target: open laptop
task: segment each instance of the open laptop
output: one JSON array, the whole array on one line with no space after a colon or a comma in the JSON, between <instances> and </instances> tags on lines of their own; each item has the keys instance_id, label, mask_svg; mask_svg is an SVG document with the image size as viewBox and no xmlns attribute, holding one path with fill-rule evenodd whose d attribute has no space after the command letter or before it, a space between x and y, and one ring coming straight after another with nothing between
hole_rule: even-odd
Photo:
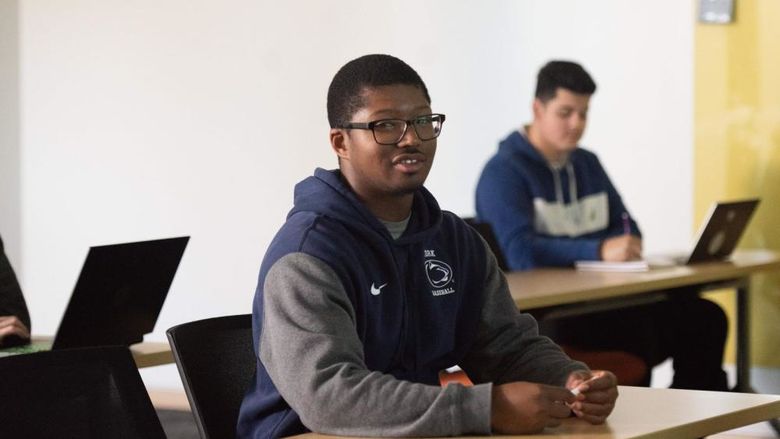
<instances>
[{"instance_id":1,"label":"open laptop","mask_svg":"<svg viewBox=\"0 0 780 439\"><path fill-rule=\"evenodd\" d=\"M33 352L42 350L111 345L129 345L141 342L144 334L150 333L153 329L189 239L185 236L173 238L91 247L89 251L65 312L52 343L36 343L0 350L0 356L17 353Z\"/></svg>"},{"instance_id":2,"label":"open laptop","mask_svg":"<svg viewBox=\"0 0 780 439\"><path fill-rule=\"evenodd\" d=\"M704 223L699 231L695 246L691 252L686 254L671 255L671 262L669 257L649 258L651 265L664 265L664 262L673 264L684 265L727 259L735 249L749 222L759 202L759 199L747 199L745 200L714 203L711 207Z\"/></svg>"}]
</instances>

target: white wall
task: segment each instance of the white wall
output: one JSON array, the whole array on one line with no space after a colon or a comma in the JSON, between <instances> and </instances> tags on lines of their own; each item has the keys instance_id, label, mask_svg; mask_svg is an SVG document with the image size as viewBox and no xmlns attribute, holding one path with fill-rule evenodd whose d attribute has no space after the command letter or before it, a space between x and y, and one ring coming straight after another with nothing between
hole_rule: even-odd
<instances>
[{"instance_id":1,"label":"white wall","mask_svg":"<svg viewBox=\"0 0 780 439\"><path fill-rule=\"evenodd\" d=\"M12 261L19 261L21 257L21 232L20 191L19 104L19 58L18 5L16 0L0 0L0 234L3 238L6 253Z\"/></svg>"},{"instance_id":2,"label":"white wall","mask_svg":"<svg viewBox=\"0 0 780 439\"><path fill-rule=\"evenodd\" d=\"M178 323L210 316L249 312L259 264L265 249L290 208L293 183L310 174L315 166L334 167L336 162L327 144L326 89L335 71L349 59L371 52L391 53L411 63L428 84L436 110L448 116L428 185L443 207L465 216L473 213L473 192L480 169L505 134L528 119L535 71L551 57L581 60L599 82L584 143L599 153L633 213L641 220L649 248L664 248L689 239L691 219L692 61L693 3L674 0L647 2L557 0L462 2L448 0L383 2L298 0L279 2L248 0L214 1L20 0L21 105L21 277L38 333L54 333L89 245L189 234L193 235L154 333L147 339L164 340L164 329ZM178 387L178 377L173 366L144 371L148 386Z\"/></svg>"}]
</instances>

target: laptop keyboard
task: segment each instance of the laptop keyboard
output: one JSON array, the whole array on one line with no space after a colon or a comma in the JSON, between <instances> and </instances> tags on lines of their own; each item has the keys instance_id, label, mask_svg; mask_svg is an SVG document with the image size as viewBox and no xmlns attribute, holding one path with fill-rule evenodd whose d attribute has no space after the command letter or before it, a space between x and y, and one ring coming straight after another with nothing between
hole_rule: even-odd
<instances>
[{"instance_id":1,"label":"laptop keyboard","mask_svg":"<svg viewBox=\"0 0 780 439\"><path fill-rule=\"evenodd\" d=\"M0 357L21 354L25 354L32 353L49 350L51 349L51 342L35 342L29 344L7 348L0 349Z\"/></svg>"}]
</instances>

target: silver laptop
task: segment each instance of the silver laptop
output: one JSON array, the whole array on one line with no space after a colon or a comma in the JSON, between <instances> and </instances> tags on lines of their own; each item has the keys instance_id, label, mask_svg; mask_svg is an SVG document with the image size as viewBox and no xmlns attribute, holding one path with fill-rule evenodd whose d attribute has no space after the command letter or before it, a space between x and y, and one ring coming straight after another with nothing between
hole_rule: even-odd
<instances>
[{"instance_id":1,"label":"silver laptop","mask_svg":"<svg viewBox=\"0 0 780 439\"><path fill-rule=\"evenodd\" d=\"M759 199L748 199L744 200L714 203L711 207L705 221L698 234L694 248L689 254L675 255L672 261L678 264L685 265L726 259L734 251L748 224L759 202Z\"/></svg>"}]
</instances>

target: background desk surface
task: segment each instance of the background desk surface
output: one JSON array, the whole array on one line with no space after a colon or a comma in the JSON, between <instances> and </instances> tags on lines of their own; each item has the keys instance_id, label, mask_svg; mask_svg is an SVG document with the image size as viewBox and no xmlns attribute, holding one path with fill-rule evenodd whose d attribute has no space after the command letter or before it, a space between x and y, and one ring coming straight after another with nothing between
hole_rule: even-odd
<instances>
[{"instance_id":1,"label":"background desk surface","mask_svg":"<svg viewBox=\"0 0 780 439\"><path fill-rule=\"evenodd\" d=\"M148 367L174 363L174 360L170 346L167 342L141 342L130 346L131 353L138 368ZM49 343L49 347L53 337L51 336L39 336L35 335L32 342L39 343Z\"/></svg>"},{"instance_id":2,"label":"background desk surface","mask_svg":"<svg viewBox=\"0 0 780 439\"><path fill-rule=\"evenodd\" d=\"M620 395L615 409L605 424L595 426L575 418L568 419L559 427L546 429L542 434L515 436L519 439L564 438L609 439L629 439L633 438L654 439L688 439L713 434L780 416L780 395L769 395L631 387L619 386ZM338 437L311 433L295 437L301 439L321 439ZM491 436L491 438L502 437L510 438L514 436Z\"/></svg>"},{"instance_id":3,"label":"background desk surface","mask_svg":"<svg viewBox=\"0 0 780 439\"><path fill-rule=\"evenodd\" d=\"M756 272L780 269L780 257L777 253L766 250L747 250L736 252L730 261L695 264L697 265L653 268L646 272L591 272L579 271L569 268L545 268L522 272L512 272L505 274L512 297L519 309L526 310L579 302L586 300L595 300L612 298L691 285L696 285L749 277Z\"/></svg>"},{"instance_id":4,"label":"background desk surface","mask_svg":"<svg viewBox=\"0 0 780 439\"><path fill-rule=\"evenodd\" d=\"M138 368L155 366L174 363L173 355L170 346L167 342L143 342L129 346L129 347Z\"/></svg>"}]
</instances>

